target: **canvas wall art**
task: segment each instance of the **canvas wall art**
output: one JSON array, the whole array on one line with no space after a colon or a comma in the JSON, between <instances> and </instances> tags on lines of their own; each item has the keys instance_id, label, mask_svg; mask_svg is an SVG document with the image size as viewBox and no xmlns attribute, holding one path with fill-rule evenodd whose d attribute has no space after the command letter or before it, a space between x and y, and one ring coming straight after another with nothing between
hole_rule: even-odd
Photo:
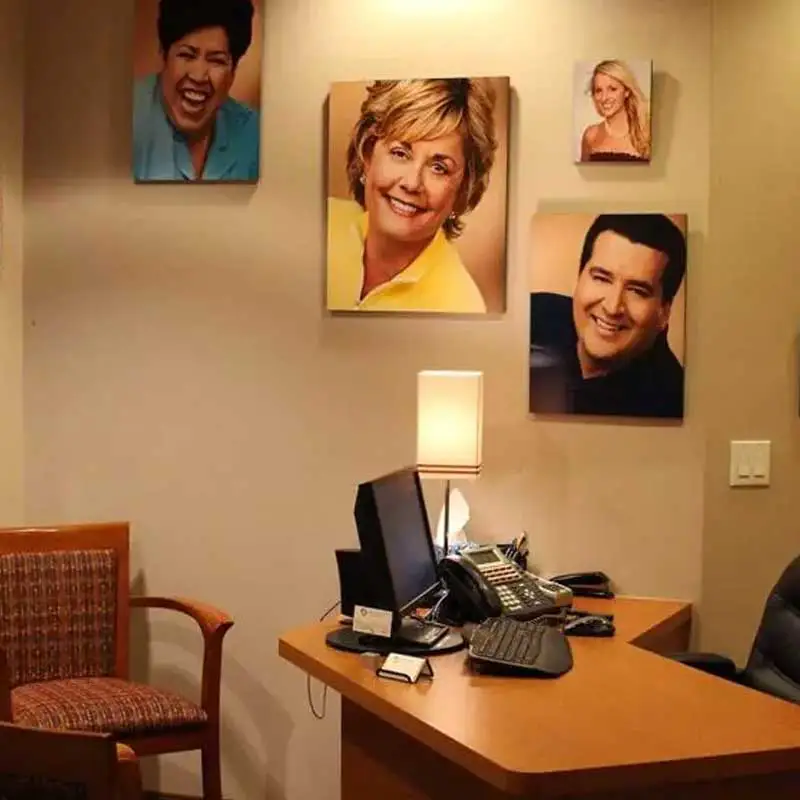
<instances>
[{"instance_id":1,"label":"canvas wall art","mask_svg":"<svg viewBox=\"0 0 800 800\"><path fill-rule=\"evenodd\" d=\"M573 146L576 162L619 162L646 163L651 160L652 142L651 126L652 60L637 60L606 59L579 62L575 65L573 83L573 109L574 119Z\"/></svg>"},{"instance_id":2,"label":"canvas wall art","mask_svg":"<svg viewBox=\"0 0 800 800\"><path fill-rule=\"evenodd\" d=\"M530 317L529 410L539 414L570 414L681 419L684 411L686 240L686 215L661 213L603 214L535 214L530 231Z\"/></svg>"},{"instance_id":3,"label":"canvas wall art","mask_svg":"<svg viewBox=\"0 0 800 800\"><path fill-rule=\"evenodd\" d=\"M509 78L423 78L335 83L330 90L328 117L327 236L327 309L334 311L484 314L505 311Z\"/></svg>"},{"instance_id":4,"label":"canvas wall art","mask_svg":"<svg viewBox=\"0 0 800 800\"><path fill-rule=\"evenodd\" d=\"M262 0L136 0L133 66L133 176L137 182L161 181L172 182L257 182L259 175L260 117L262 29Z\"/></svg>"}]
</instances>

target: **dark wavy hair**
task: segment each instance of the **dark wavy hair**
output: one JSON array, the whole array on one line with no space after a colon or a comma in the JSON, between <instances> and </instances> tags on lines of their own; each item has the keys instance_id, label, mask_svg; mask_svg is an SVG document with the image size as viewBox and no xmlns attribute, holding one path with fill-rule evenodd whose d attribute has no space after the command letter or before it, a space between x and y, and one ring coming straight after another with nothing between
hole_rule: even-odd
<instances>
[{"instance_id":1,"label":"dark wavy hair","mask_svg":"<svg viewBox=\"0 0 800 800\"><path fill-rule=\"evenodd\" d=\"M252 42L252 23L254 12L252 0L160 0L157 27L160 48L164 56L174 43L193 31L209 27L221 27L226 31L230 52L235 67Z\"/></svg>"}]
</instances>

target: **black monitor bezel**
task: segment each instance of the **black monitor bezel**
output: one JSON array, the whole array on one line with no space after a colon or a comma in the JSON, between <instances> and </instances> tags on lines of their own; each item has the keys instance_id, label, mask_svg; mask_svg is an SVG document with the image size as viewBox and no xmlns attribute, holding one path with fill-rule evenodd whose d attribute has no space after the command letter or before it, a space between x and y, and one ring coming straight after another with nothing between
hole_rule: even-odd
<instances>
[{"instance_id":1,"label":"black monitor bezel","mask_svg":"<svg viewBox=\"0 0 800 800\"><path fill-rule=\"evenodd\" d=\"M359 484L356 496L354 515L367 579L370 585L373 599L377 607L392 611L397 614L397 619L421 606L434 597L441 587L434 544L419 472L416 467L405 467ZM388 562L385 545L380 534L371 535L366 526L359 519L359 499L366 495L373 507L367 509L375 519L379 519L378 512L374 507L375 495L373 488L408 475L412 475L422 514L426 542L435 576L434 582L421 593L401 606L398 601Z\"/></svg>"}]
</instances>

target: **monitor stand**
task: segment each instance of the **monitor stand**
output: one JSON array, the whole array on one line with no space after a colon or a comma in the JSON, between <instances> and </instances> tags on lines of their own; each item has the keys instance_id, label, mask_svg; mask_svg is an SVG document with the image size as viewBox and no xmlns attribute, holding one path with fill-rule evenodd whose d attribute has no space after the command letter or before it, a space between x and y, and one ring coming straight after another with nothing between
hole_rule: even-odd
<instances>
[{"instance_id":1,"label":"monitor stand","mask_svg":"<svg viewBox=\"0 0 800 800\"><path fill-rule=\"evenodd\" d=\"M328 633L326 637L327 644L336 649L351 652L364 653L368 652L385 654L396 653L407 655L430 656L458 651L467 645L460 631L447 629L444 635L431 644L419 640L420 635L424 635L424 627L417 621L404 618L396 634L390 638L355 632L350 625L340 627Z\"/></svg>"},{"instance_id":2,"label":"monitor stand","mask_svg":"<svg viewBox=\"0 0 800 800\"><path fill-rule=\"evenodd\" d=\"M432 647L449 632L448 626L437 622L433 622L411 616L402 616L399 627L394 633L392 638L402 643L419 647Z\"/></svg>"}]
</instances>

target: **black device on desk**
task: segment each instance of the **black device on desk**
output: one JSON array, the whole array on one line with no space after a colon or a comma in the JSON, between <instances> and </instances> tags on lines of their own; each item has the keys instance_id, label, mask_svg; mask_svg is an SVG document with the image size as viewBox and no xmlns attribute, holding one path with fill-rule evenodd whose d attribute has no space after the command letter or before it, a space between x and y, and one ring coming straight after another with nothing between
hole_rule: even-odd
<instances>
[{"instance_id":1,"label":"black device on desk","mask_svg":"<svg viewBox=\"0 0 800 800\"><path fill-rule=\"evenodd\" d=\"M615 635L615 627L612 614L598 613L571 610L563 620L563 629L565 634L569 636L594 637L610 637Z\"/></svg>"},{"instance_id":2,"label":"black device on desk","mask_svg":"<svg viewBox=\"0 0 800 800\"><path fill-rule=\"evenodd\" d=\"M572 651L569 642L562 631L543 618L527 621L516 620L508 617L495 617L487 620L474 628L471 634L469 648L470 663L476 671L544 677L557 677L569 671L573 665Z\"/></svg>"},{"instance_id":3,"label":"black device on desk","mask_svg":"<svg viewBox=\"0 0 800 800\"><path fill-rule=\"evenodd\" d=\"M450 594L448 602L444 607L443 616L461 616L463 621L480 622L488 618L502 615L521 620L525 620L559 611L572 603L572 591L555 583L542 579L527 572L501 552L497 546L487 545L463 551L458 555L447 556L440 562L439 571Z\"/></svg>"},{"instance_id":4,"label":"black device on desk","mask_svg":"<svg viewBox=\"0 0 800 800\"><path fill-rule=\"evenodd\" d=\"M550 580L570 588L575 596L580 596L610 598L614 598L614 593L611 588L611 580L608 575L601 571L587 571L563 574L554 576Z\"/></svg>"},{"instance_id":5,"label":"black device on desk","mask_svg":"<svg viewBox=\"0 0 800 800\"><path fill-rule=\"evenodd\" d=\"M359 571L370 607L389 611L392 616L391 635L387 637L359 633L350 629L340 629L329 634L327 640L332 646L357 651L395 652L409 654L448 652L463 647L465 643L461 634L444 625L416 617L413 612L420 608L433 606L442 591L421 483L416 469L409 467L360 484L357 489L354 512L360 547ZM356 598L352 601L360 605L361 601Z\"/></svg>"}]
</instances>

